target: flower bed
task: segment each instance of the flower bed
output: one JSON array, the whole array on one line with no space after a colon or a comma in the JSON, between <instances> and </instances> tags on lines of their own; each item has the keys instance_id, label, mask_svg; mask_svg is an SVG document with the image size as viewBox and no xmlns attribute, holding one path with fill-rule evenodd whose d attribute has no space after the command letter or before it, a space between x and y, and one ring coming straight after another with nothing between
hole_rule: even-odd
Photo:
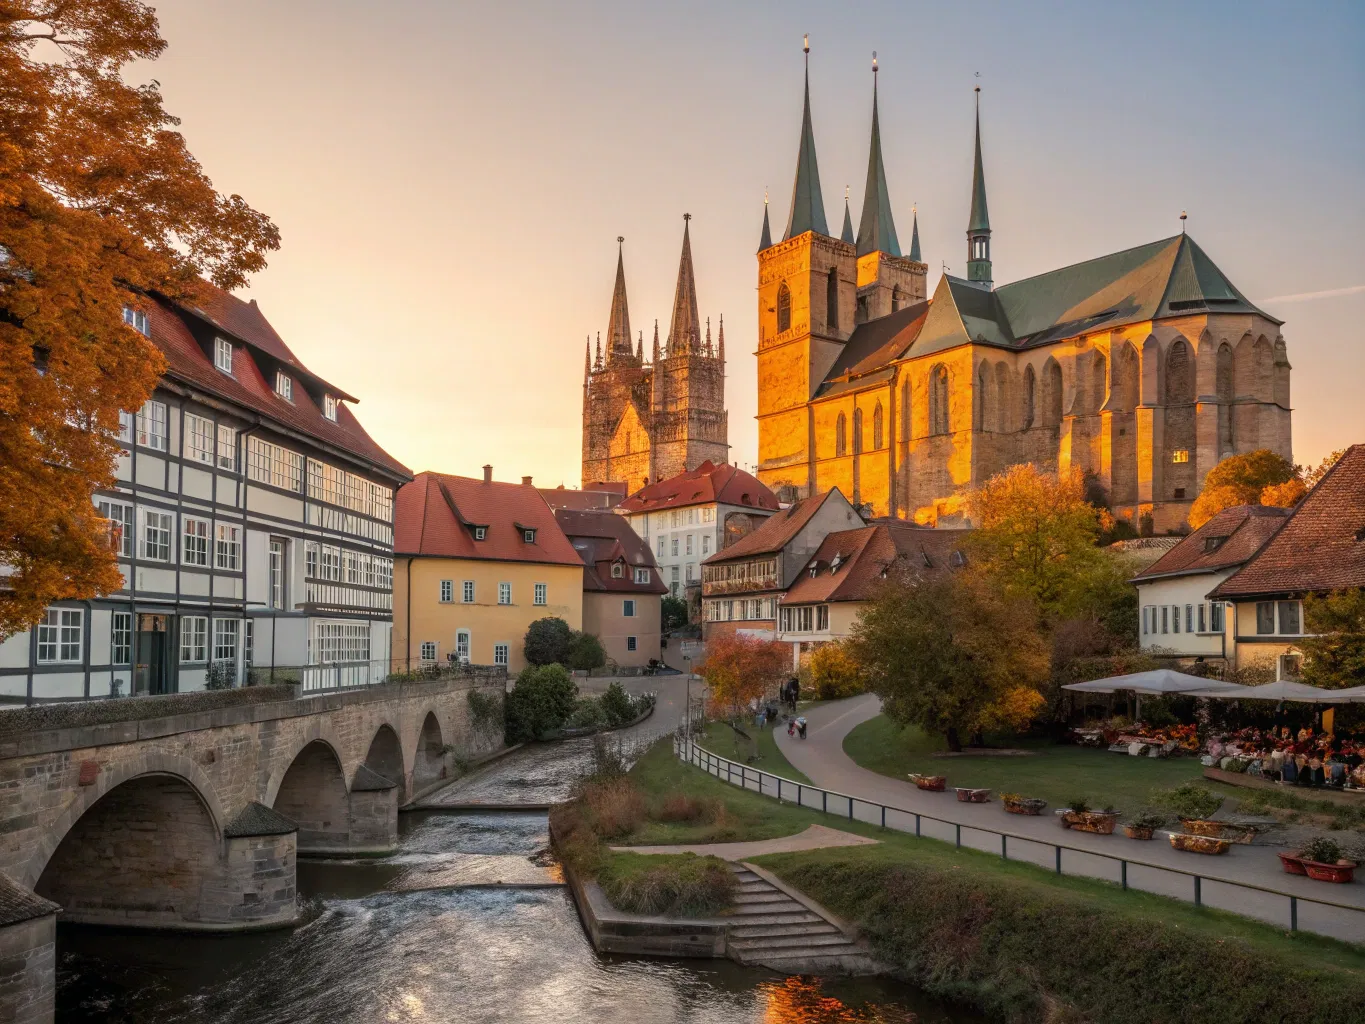
<instances>
[{"instance_id":1,"label":"flower bed","mask_svg":"<svg viewBox=\"0 0 1365 1024\"><path fill-rule=\"evenodd\" d=\"M935 776L929 776L911 773L909 777L919 789L934 792L944 792L946 785L946 777L941 775Z\"/></svg>"},{"instance_id":2,"label":"flower bed","mask_svg":"<svg viewBox=\"0 0 1365 1024\"><path fill-rule=\"evenodd\" d=\"M1178 833L1171 833L1169 838L1173 849L1209 855L1225 854L1230 847L1230 842L1225 839L1207 836Z\"/></svg>"},{"instance_id":3,"label":"flower bed","mask_svg":"<svg viewBox=\"0 0 1365 1024\"><path fill-rule=\"evenodd\" d=\"M979 803L984 803L989 801L991 790L974 788L957 787L955 790L958 802Z\"/></svg>"},{"instance_id":4,"label":"flower bed","mask_svg":"<svg viewBox=\"0 0 1365 1024\"><path fill-rule=\"evenodd\" d=\"M1009 813L1024 815L1037 816L1046 808L1048 802L1040 798L1023 797L1016 794L1001 794L1001 800L1005 810Z\"/></svg>"},{"instance_id":5,"label":"flower bed","mask_svg":"<svg viewBox=\"0 0 1365 1024\"><path fill-rule=\"evenodd\" d=\"M1118 811L1080 811L1065 809L1059 816L1063 828L1105 835L1112 835L1117 821Z\"/></svg>"}]
</instances>

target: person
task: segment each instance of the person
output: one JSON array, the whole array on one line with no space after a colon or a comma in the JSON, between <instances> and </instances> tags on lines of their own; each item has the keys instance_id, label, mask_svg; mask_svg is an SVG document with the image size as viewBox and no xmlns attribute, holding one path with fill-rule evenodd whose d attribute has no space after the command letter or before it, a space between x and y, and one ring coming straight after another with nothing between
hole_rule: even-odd
<instances>
[{"instance_id":1,"label":"person","mask_svg":"<svg viewBox=\"0 0 1365 1024\"><path fill-rule=\"evenodd\" d=\"M797 719L797 726L800 739L805 740L807 735L807 723L804 716Z\"/></svg>"}]
</instances>

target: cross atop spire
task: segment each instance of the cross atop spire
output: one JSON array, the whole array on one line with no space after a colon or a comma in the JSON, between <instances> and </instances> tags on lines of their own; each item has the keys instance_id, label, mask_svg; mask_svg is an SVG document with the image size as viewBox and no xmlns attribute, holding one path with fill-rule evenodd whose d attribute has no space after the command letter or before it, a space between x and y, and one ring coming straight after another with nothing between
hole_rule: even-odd
<instances>
[{"instance_id":1,"label":"cross atop spire","mask_svg":"<svg viewBox=\"0 0 1365 1024\"><path fill-rule=\"evenodd\" d=\"M684 213L685 225L672 319L667 342L667 351L670 358L679 355L700 350L700 324L690 243L690 213Z\"/></svg>"},{"instance_id":2,"label":"cross atop spire","mask_svg":"<svg viewBox=\"0 0 1365 1024\"><path fill-rule=\"evenodd\" d=\"M828 231L820 184L810 111L808 62L809 41L806 35L803 45L806 58L803 116L791 210L783 241L810 231L828 236Z\"/></svg>"},{"instance_id":3,"label":"cross atop spire","mask_svg":"<svg viewBox=\"0 0 1365 1024\"><path fill-rule=\"evenodd\" d=\"M874 91L870 148L864 201L857 239L857 254L861 256L874 251L881 251L893 256L901 256L890 203L880 138L877 85L877 62L875 51L873 57Z\"/></svg>"},{"instance_id":4,"label":"cross atop spire","mask_svg":"<svg viewBox=\"0 0 1365 1024\"><path fill-rule=\"evenodd\" d=\"M629 315L623 265L623 236L618 236L618 262L608 325L607 363L612 363L617 356L624 355L628 357L631 355Z\"/></svg>"},{"instance_id":5,"label":"cross atop spire","mask_svg":"<svg viewBox=\"0 0 1365 1024\"><path fill-rule=\"evenodd\" d=\"M993 286L990 250L990 229L982 158L980 124L980 87L976 86L975 148L971 208L967 236L969 244L968 269L968 280L983 285L988 289Z\"/></svg>"}]
</instances>

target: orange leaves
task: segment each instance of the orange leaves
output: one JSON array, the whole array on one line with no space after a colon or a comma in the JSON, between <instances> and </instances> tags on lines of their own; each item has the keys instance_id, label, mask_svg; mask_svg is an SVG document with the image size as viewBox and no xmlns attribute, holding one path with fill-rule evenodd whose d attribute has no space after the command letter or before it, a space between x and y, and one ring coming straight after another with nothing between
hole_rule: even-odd
<instances>
[{"instance_id":1,"label":"orange leaves","mask_svg":"<svg viewBox=\"0 0 1365 1024\"><path fill-rule=\"evenodd\" d=\"M762 698L791 672L791 645L740 634L717 636L707 642L705 659L695 670L707 681L713 710L720 714L738 715L754 701Z\"/></svg>"}]
</instances>

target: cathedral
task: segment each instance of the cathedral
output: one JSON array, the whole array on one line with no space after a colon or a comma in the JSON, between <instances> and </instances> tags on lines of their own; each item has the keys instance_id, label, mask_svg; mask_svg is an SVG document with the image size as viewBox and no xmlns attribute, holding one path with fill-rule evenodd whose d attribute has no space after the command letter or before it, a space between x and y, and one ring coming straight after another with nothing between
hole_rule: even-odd
<instances>
[{"instance_id":1,"label":"cathedral","mask_svg":"<svg viewBox=\"0 0 1365 1024\"><path fill-rule=\"evenodd\" d=\"M1007 284L994 284L978 93L965 278L944 274L929 297L915 222L908 256L899 247L882 157L874 63L871 133L863 208L856 237L847 205L839 237L828 232L811 121L808 49L805 97L791 207L783 238L772 242L766 200L758 259L758 477L785 500L837 487L866 511L929 523L961 521L964 493L1010 465L1031 462L1054 472L1084 474L1089 491L1144 531L1180 530L1210 468L1227 456L1266 447L1291 460L1290 369L1280 321L1254 306L1185 233Z\"/></svg>"},{"instance_id":2,"label":"cathedral","mask_svg":"<svg viewBox=\"0 0 1365 1024\"><path fill-rule=\"evenodd\" d=\"M623 482L629 494L648 484L691 470L707 461L723 466L730 460L724 394L725 341L722 318L714 346L708 317L704 330L699 318L689 232L690 215L684 215L684 234L672 316L665 346L661 349L656 319L651 360L645 362L642 335L632 343L622 252L619 248L604 354L599 333L595 357L590 339L585 357L582 440L582 482L585 487L596 482Z\"/></svg>"}]
</instances>

